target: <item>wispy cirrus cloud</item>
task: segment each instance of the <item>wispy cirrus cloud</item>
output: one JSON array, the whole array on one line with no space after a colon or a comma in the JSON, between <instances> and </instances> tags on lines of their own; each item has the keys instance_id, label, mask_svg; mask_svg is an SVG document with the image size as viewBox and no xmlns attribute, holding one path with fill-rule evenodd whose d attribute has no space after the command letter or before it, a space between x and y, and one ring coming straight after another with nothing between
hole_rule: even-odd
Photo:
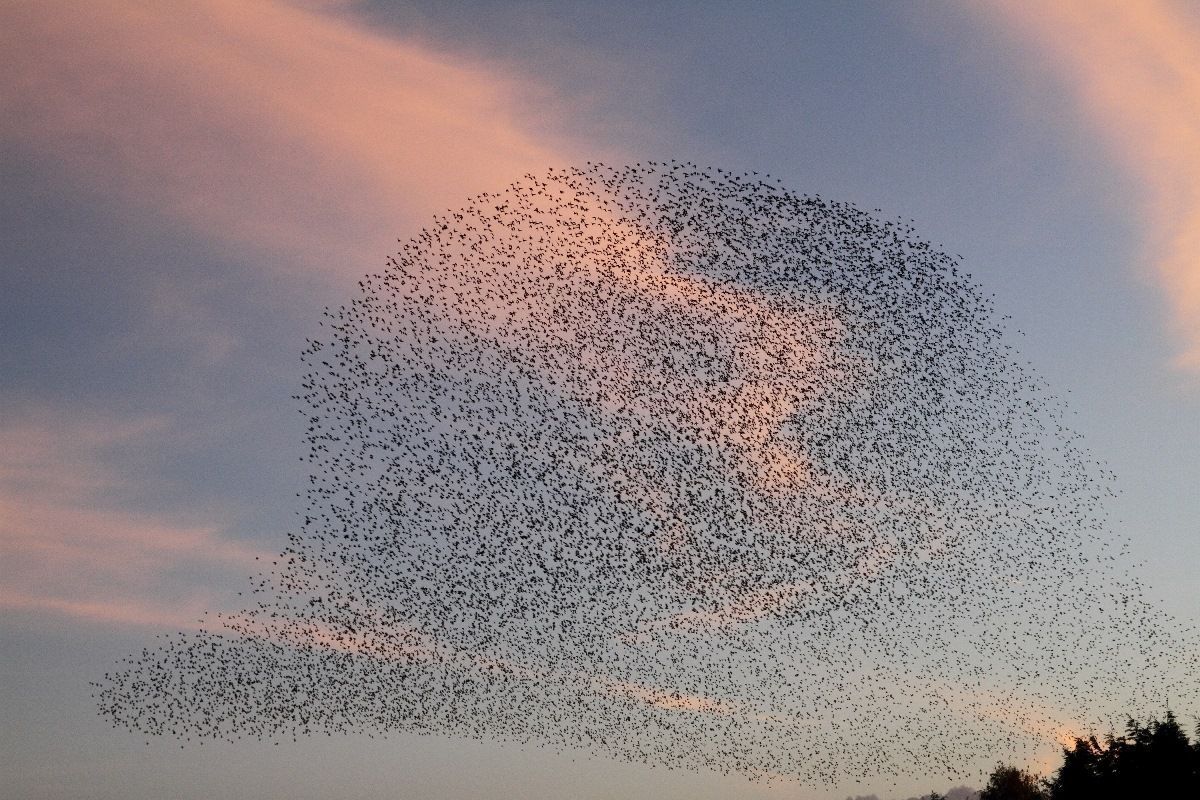
<instances>
[{"instance_id":1,"label":"wispy cirrus cloud","mask_svg":"<svg viewBox=\"0 0 1200 800\"><path fill-rule=\"evenodd\" d=\"M538 128L565 99L497 68L370 31L349 21L337 4L221 1L169 3L104 0L83 4L52 2L6 3L0 10L0 141L7 159L30 159L43 174L104 206L116 206L145 216L148 230L168 222L233 253L247 268L275 274L362 275L390 249L397 234L426 220L430 212L573 157ZM222 607L197 574L245 573L255 553L227 537L222 522L193 514L173 518L146 509L120 490L130 479L105 453L113 446L136 446L162 452L164 418L124 421L72 398L73 415L45 412L0 419L0 548L4 548L0 606L120 623L173 624L194 621L205 608ZM127 340L139 345L164 334L195 339L201 347L203 369L235 353L238 333L207 317L181 288L205 277L174 273L169 264L154 271L154 285L131 294L145 304L125 309ZM12 388L29 408L46 400ZM136 270L107 280L144 282ZM192 424L179 413L171 424ZM130 365L151 372L155 364Z\"/></svg>"},{"instance_id":2,"label":"wispy cirrus cloud","mask_svg":"<svg viewBox=\"0 0 1200 800\"><path fill-rule=\"evenodd\" d=\"M221 526L130 510L117 499L127 482L116 463L105 455L110 448L144 444L163 433L168 423L159 417L128 420L74 418L42 412L16 415L0 424L0 608L112 624L191 626L218 602L210 582L223 576L247 575L267 552L228 536Z\"/></svg>"},{"instance_id":3,"label":"wispy cirrus cloud","mask_svg":"<svg viewBox=\"0 0 1200 800\"><path fill-rule=\"evenodd\" d=\"M1200 22L1170 0L1142 0L1132 3L1113 0L1064 0L1052 3L1004 0L980 9L1038 44L1045 52L1047 69L1070 81L1089 120L1114 153L1142 185L1148 253L1183 345L1176 364L1187 369L1200 371Z\"/></svg>"},{"instance_id":4,"label":"wispy cirrus cloud","mask_svg":"<svg viewBox=\"0 0 1200 800\"><path fill-rule=\"evenodd\" d=\"M220 242L288 258L287 263L303 268L334 269L361 262L363 245L386 246L405 225L477 191L502 186L523 174L570 158L535 129L566 101L543 88L504 75L492 65L470 64L414 43L381 36L344 20L334 9L316 10L280 2L102 2L90 3L15 3L0 11L0 42L7 66L0 78L0 138L59 165L66 178L101 196L167 215Z\"/></svg>"}]
</instances>

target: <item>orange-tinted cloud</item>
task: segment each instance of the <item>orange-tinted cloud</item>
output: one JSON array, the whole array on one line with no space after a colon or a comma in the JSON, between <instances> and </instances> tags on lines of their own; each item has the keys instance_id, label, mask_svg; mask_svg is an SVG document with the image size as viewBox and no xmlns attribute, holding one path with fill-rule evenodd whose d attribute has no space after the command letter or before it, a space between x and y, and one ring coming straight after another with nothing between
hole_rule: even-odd
<instances>
[{"instance_id":1,"label":"orange-tinted cloud","mask_svg":"<svg viewBox=\"0 0 1200 800\"><path fill-rule=\"evenodd\" d=\"M1177 364L1190 369L1200 369L1200 22L1169 0L1060 0L1050 3L1027 0L1003 0L994 6L997 17L1045 49L1048 67L1071 82L1090 121L1111 146L1113 152L1142 184L1151 258L1184 345Z\"/></svg>"},{"instance_id":2,"label":"orange-tinted cloud","mask_svg":"<svg viewBox=\"0 0 1200 800\"><path fill-rule=\"evenodd\" d=\"M50 1L5 3L0 9L0 139L8 154L36 158L89 198L163 218L277 269L359 275L380 264L396 236L441 208L571 157L535 132L559 98L495 69L367 31L338 17L336 7L228 0L169 3L105 0L82 4ZM174 519L132 511L109 493L124 480L99 454L110 445L138 441L165 426L163 419L115 425L112 420L74 421L44 416L33 421L8 418L0 431L0 544L3 568L2 606L120 622L184 624L215 604L200 580L186 590L168 583L173 570L248 574L254 553L224 536L219 522ZM213 327L168 292L152 295L151 315L204 330ZM205 334L205 360L218 361L232 346L226 334Z\"/></svg>"},{"instance_id":3,"label":"orange-tinted cloud","mask_svg":"<svg viewBox=\"0 0 1200 800\"><path fill-rule=\"evenodd\" d=\"M626 682L602 682L601 684L608 693L633 699L661 709L721 715L730 715L736 713L736 706L729 701Z\"/></svg>"},{"instance_id":4,"label":"orange-tinted cloud","mask_svg":"<svg viewBox=\"0 0 1200 800\"><path fill-rule=\"evenodd\" d=\"M189 629L199 627L210 603L206 600L194 597L165 604L156 601L140 600L73 600L58 596L52 592L29 592L0 586L0 608L10 613L26 611L42 616L48 613L106 626L123 625L154 628Z\"/></svg>"},{"instance_id":5,"label":"orange-tinted cloud","mask_svg":"<svg viewBox=\"0 0 1200 800\"><path fill-rule=\"evenodd\" d=\"M399 233L434 210L570 157L532 133L559 103L544 90L504 77L494 66L464 63L416 44L376 35L328 13L266 0L161 3L101 0L86 4L50 2L8 3L0 13L0 48L5 54L5 68L0 74L0 139L59 165L68 178L93 193L172 217L223 243L284 255L293 265L360 274L379 264Z\"/></svg>"},{"instance_id":6,"label":"orange-tinted cloud","mask_svg":"<svg viewBox=\"0 0 1200 800\"><path fill-rule=\"evenodd\" d=\"M1025 697L1015 690L1001 696L984 692L976 695L973 700L957 699L959 713L982 723L998 725L1011 732L1015 736L1024 738L1033 745L1026 756L1025 768L1037 775L1050 775L1062 761L1062 748L1070 747L1085 728L1082 723L1060 721L1062 717L1046 705L1045 698Z\"/></svg>"},{"instance_id":7,"label":"orange-tinted cloud","mask_svg":"<svg viewBox=\"0 0 1200 800\"><path fill-rule=\"evenodd\" d=\"M0 608L58 615L114 624L193 626L216 601L206 583L215 577L251 574L257 558L268 553L228 537L216 525L196 523L129 511L111 499L126 482L103 454L108 447L140 443L164 431L164 420L148 419L122 423L109 420L73 420L42 413L6 421L0 428Z\"/></svg>"}]
</instances>

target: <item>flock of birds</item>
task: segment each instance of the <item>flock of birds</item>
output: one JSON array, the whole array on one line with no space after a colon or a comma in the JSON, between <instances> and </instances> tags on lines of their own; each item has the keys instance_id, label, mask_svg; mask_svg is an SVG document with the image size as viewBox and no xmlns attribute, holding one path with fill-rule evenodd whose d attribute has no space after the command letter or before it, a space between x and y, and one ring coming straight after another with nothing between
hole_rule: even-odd
<instances>
[{"instance_id":1,"label":"flock of birds","mask_svg":"<svg viewBox=\"0 0 1200 800\"><path fill-rule=\"evenodd\" d=\"M96 684L99 709L118 727L194 740L401 731L510 741L666 766L826 783L890 774L962 774L967 766L1031 754L1060 737L1194 694L1195 656L1143 596L1104 517L1113 479L1064 423L1065 408L1007 344L1003 320L956 262L898 222L784 189L768 178L671 162L558 169L476 198L419 233L345 307L327 312L324 335L307 345L302 396L312 472L301 523L277 562L255 580L256 606L131 657Z\"/></svg>"}]
</instances>

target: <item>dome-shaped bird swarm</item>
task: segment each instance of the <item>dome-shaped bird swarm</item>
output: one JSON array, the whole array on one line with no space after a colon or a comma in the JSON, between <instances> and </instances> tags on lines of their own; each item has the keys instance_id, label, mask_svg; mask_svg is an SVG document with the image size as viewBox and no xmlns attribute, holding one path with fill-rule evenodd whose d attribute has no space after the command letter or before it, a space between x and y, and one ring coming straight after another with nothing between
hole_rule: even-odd
<instances>
[{"instance_id":1,"label":"dome-shaped bird swarm","mask_svg":"<svg viewBox=\"0 0 1200 800\"><path fill-rule=\"evenodd\" d=\"M302 521L275 567L256 582L256 606L131 658L97 684L100 711L121 727L178 737L289 739L300 734L418 732L535 744L637 762L824 783L878 775L959 773L974 758L1023 757L1075 726L1101 724L1195 691L1169 685L1181 662L1163 616L1145 601L1109 533L1103 506L1113 481L1064 424L1064 408L1009 346L1002 319L954 258L916 237L912 229L843 204L796 194L767 179L673 162L550 170L436 218L323 323L323 333L306 348L302 395L311 470Z\"/></svg>"}]
</instances>

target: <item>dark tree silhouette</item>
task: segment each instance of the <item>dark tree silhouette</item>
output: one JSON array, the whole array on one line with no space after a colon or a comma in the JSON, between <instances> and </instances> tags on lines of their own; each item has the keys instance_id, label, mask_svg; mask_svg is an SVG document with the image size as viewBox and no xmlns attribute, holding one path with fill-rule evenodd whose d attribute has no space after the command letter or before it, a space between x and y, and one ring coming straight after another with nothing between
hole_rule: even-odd
<instances>
[{"instance_id":1,"label":"dark tree silhouette","mask_svg":"<svg viewBox=\"0 0 1200 800\"><path fill-rule=\"evenodd\" d=\"M1195 743L1191 743L1173 713L1168 711L1163 720L1152 720L1144 726L1131 718L1122 737L1109 734L1102 745L1095 737L1077 739L1072 749L1064 749L1064 763L1048 786L1051 800L1104 800L1131 797L1200 797L1200 730Z\"/></svg>"},{"instance_id":2,"label":"dark tree silhouette","mask_svg":"<svg viewBox=\"0 0 1200 800\"><path fill-rule=\"evenodd\" d=\"M1051 798L1076 797L1104 798L1108 796L1113 782L1113 765L1111 757L1111 736L1102 746L1093 735L1087 739L1077 738L1072 749L1064 749L1064 762L1049 785Z\"/></svg>"},{"instance_id":3,"label":"dark tree silhouette","mask_svg":"<svg viewBox=\"0 0 1200 800\"><path fill-rule=\"evenodd\" d=\"M1002 764L998 764L996 769L992 772L987 785L980 793L979 800L1045 800L1047 795L1043 788L1042 783L1037 777L1016 767Z\"/></svg>"}]
</instances>

